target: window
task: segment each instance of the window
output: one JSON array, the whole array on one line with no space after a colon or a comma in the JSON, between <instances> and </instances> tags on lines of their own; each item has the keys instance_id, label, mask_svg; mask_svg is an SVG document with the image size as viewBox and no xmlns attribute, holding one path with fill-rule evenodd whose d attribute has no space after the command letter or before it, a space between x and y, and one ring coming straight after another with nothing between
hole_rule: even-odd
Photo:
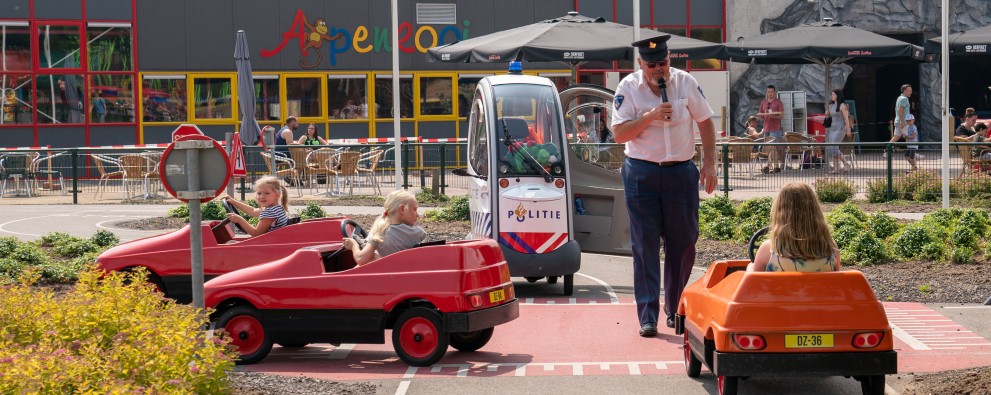
<instances>
[{"instance_id":1,"label":"window","mask_svg":"<svg viewBox=\"0 0 991 395\"><path fill-rule=\"evenodd\" d=\"M31 76L26 74L0 74L0 106L0 125L19 124L30 124L34 121L31 109L32 91Z\"/></svg>"},{"instance_id":2,"label":"window","mask_svg":"<svg viewBox=\"0 0 991 395\"><path fill-rule=\"evenodd\" d=\"M194 92L193 97L195 106L194 109L194 118L199 119L233 119L233 114L231 102L232 96L232 78L193 78L193 85Z\"/></svg>"},{"instance_id":3,"label":"window","mask_svg":"<svg viewBox=\"0 0 991 395\"><path fill-rule=\"evenodd\" d=\"M542 73L538 75L550 79L554 83L556 87L559 92L563 90L569 86L571 81L571 73Z\"/></svg>"},{"instance_id":4,"label":"window","mask_svg":"<svg viewBox=\"0 0 991 395\"><path fill-rule=\"evenodd\" d=\"M375 113L377 118L393 118L393 106L392 79L391 75L385 75L376 77L375 86L375 100L376 108ZM399 83L400 93L400 112L401 118L411 118L413 115L413 81L410 75L401 75Z\"/></svg>"},{"instance_id":5,"label":"window","mask_svg":"<svg viewBox=\"0 0 991 395\"><path fill-rule=\"evenodd\" d=\"M564 173L561 148L565 146L561 140L563 134L559 125L561 106L558 101L558 91L550 86L519 84L496 85L493 89L493 95L496 99L496 115L497 125L505 129L504 134L500 135L498 143L493 142L497 148L496 158L506 158L498 170L502 176L520 175L541 175L549 173L559 177ZM536 155L518 152L518 147L530 147L527 151Z\"/></svg>"},{"instance_id":6,"label":"window","mask_svg":"<svg viewBox=\"0 0 991 395\"><path fill-rule=\"evenodd\" d=\"M61 74L57 75L38 75L36 78L37 100L36 106L38 119L38 123L45 124L61 124L66 123L77 124L85 122L84 114L85 102L86 97L83 86L84 80L82 75Z\"/></svg>"},{"instance_id":7,"label":"window","mask_svg":"<svg viewBox=\"0 0 991 395\"><path fill-rule=\"evenodd\" d=\"M368 119L367 87L367 77L364 75L330 75L328 81L328 114L331 119Z\"/></svg>"},{"instance_id":8,"label":"window","mask_svg":"<svg viewBox=\"0 0 991 395\"><path fill-rule=\"evenodd\" d=\"M112 123L135 122L134 95L131 75L99 75L90 75L89 118L91 123Z\"/></svg>"},{"instance_id":9,"label":"window","mask_svg":"<svg viewBox=\"0 0 991 395\"><path fill-rule=\"evenodd\" d=\"M473 128L469 143L470 148L468 160L476 175L488 176L488 150L487 119L485 115L484 107L481 100L476 100L471 108L471 115L470 124Z\"/></svg>"},{"instance_id":10,"label":"window","mask_svg":"<svg viewBox=\"0 0 991 395\"><path fill-rule=\"evenodd\" d=\"M259 121L277 121L281 120L279 90L279 79L277 75L254 75L253 80L255 92L255 119Z\"/></svg>"},{"instance_id":11,"label":"window","mask_svg":"<svg viewBox=\"0 0 991 395\"><path fill-rule=\"evenodd\" d=\"M722 30L719 28L697 28L693 27L691 30L691 38L697 39L710 42L718 43L722 43ZM690 62L692 70L718 70L722 68L722 63L716 59L705 59L701 60L693 60Z\"/></svg>"},{"instance_id":12,"label":"window","mask_svg":"<svg viewBox=\"0 0 991 395\"><path fill-rule=\"evenodd\" d=\"M420 115L434 116L439 115L453 115L454 111L452 94L453 90L453 83L451 77L425 77L419 77L420 87L419 103L420 107Z\"/></svg>"},{"instance_id":13,"label":"window","mask_svg":"<svg viewBox=\"0 0 991 395\"><path fill-rule=\"evenodd\" d=\"M5 71L13 70L28 71L32 69L31 61L30 40L30 31L27 22L20 23L16 22L0 22L0 45L4 49L0 54L0 70Z\"/></svg>"},{"instance_id":14,"label":"window","mask_svg":"<svg viewBox=\"0 0 991 395\"><path fill-rule=\"evenodd\" d=\"M458 81L458 117L467 117L470 110L472 110L469 104L474 97L475 90L478 82L487 75L460 75Z\"/></svg>"},{"instance_id":15,"label":"window","mask_svg":"<svg viewBox=\"0 0 991 395\"><path fill-rule=\"evenodd\" d=\"M40 24L38 28L38 52L39 67L43 69L81 69L80 61L81 35L79 27L75 26L67 26Z\"/></svg>"},{"instance_id":16,"label":"window","mask_svg":"<svg viewBox=\"0 0 991 395\"><path fill-rule=\"evenodd\" d=\"M87 29L88 43L88 66L90 71L132 71L131 25L105 24L90 24Z\"/></svg>"},{"instance_id":17,"label":"window","mask_svg":"<svg viewBox=\"0 0 991 395\"><path fill-rule=\"evenodd\" d=\"M185 76L149 76L145 75L143 83L142 93L144 122L187 122L187 117L186 95L187 91Z\"/></svg>"},{"instance_id":18,"label":"window","mask_svg":"<svg viewBox=\"0 0 991 395\"><path fill-rule=\"evenodd\" d=\"M321 79L316 77L310 78L297 78L286 78L287 115L303 118L308 117L321 117L322 102L321 85Z\"/></svg>"}]
</instances>

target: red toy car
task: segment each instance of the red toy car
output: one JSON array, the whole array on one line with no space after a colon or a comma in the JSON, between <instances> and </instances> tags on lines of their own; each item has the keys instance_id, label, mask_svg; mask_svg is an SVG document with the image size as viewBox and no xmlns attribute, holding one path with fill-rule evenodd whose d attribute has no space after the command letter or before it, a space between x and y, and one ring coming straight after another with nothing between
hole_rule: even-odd
<instances>
[{"instance_id":1,"label":"red toy car","mask_svg":"<svg viewBox=\"0 0 991 395\"><path fill-rule=\"evenodd\" d=\"M863 394L884 394L885 375L897 373L897 356L893 348L892 332L884 310L863 274L854 270L819 273L746 272L747 260L714 262L702 278L685 288L676 315L676 334L684 334L685 364L689 377L698 377L703 363L717 376L719 394L736 394L740 378L755 376L851 376L861 382Z\"/></svg>"},{"instance_id":2,"label":"red toy car","mask_svg":"<svg viewBox=\"0 0 991 395\"><path fill-rule=\"evenodd\" d=\"M204 275L207 280L225 273L286 257L302 247L333 242L341 240L341 224L347 218L322 218L300 222L254 237L243 235L236 236L226 220L202 222ZM102 253L96 262L101 269L108 271L119 271L142 267L149 269L149 281L156 285L165 295L182 303L190 303L192 299L190 239L190 227L187 225L177 231L136 240L113 247ZM227 206L228 212L236 212Z\"/></svg>"},{"instance_id":3,"label":"red toy car","mask_svg":"<svg viewBox=\"0 0 991 395\"><path fill-rule=\"evenodd\" d=\"M267 356L274 342L289 348L312 343L385 343L385 329L391 329L394 348L402 360L413 366L428 366L441 360L449 345L460 351L475 351L489 342L495 326L518 318L519 310L508 267L497 243L491 240L451 242L445 245L422 246L392 254L362 266L356 266L352 254L337 243L303 248L283 259L219 276L205 283L205 306L216 309L212 316L213 327L227 330L240 352L239 365L257 362Z\"/></svg>"}]
</instances>

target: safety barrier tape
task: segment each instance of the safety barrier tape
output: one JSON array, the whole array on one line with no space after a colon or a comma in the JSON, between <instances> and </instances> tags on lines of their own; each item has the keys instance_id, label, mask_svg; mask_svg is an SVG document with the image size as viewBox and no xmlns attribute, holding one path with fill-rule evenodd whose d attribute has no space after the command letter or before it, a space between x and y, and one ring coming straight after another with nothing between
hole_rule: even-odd
<instances>
[{"instance_id":1,"label":"safety barrier tape","mask_svg":"<svg viewBox=\"0 0 991 395\"><path fill-rule=\"evenodd\" d=\"M8 147L0 148L0 150L32 150L49 149L52 147L47 145L46 146L42 146L22 147Z\"/></svg>"}]
</instances>

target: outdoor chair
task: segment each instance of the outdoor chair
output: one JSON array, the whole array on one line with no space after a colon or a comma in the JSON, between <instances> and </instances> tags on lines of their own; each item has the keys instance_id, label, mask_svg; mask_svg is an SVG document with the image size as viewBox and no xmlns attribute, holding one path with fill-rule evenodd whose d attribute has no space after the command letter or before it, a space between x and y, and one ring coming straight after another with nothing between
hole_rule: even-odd
<instances>
[{"instance_id":1,"label":"outdoor chair","mask_svg":"<svg viewBox=\"0 0 991 395\"><path fill-rule=\"evenodd\" d=\"M95 166L100 175L95 196L98 200L106 186L110 180L119 177L122 182L121 186L124 200L127 198L125 185L124 172L121 162L117 159L107 156L96 154L90 154L94 161Z\"/></svg>"},{"instance_id":2,"label":"outdoor chair","mask_svg":"<svg viewBox=\"0 0 991 395\"><path fill-rule=\"evenodd\" d=\"M159 175L156 164L152 159L146 156L138 154L131 154L119 156L120 165L123 172L125 194L126 198L137 197L151 198L153 196L150 191L150 182L151 178L158 179ZM142 184L143 195L130 194L131 184L135 183Z\"/></svg>"},{"instance_id":3,"label":"outdoor chair","mask_svg":"<svg viewBox=\"0 0 991 395\"><path fill-rule=\"evenodd\" d=\"M275 176L281 179L287 177L294 181L296 185L300 185L299 174L296 169L296 165L293 159L279 155L276 155L276 159L275 159L277 171L275 172ZM269 174L272 174L272 168L271 153L263 151L260 152ZM302 198L302 189L297 187L298 196Z\"/></svg>"},{"instance_id":4,"label":"outdoor chair","mask_svg":"<svg viewBox=\"0 0 991 395\"><path fill-rule=\"evenodd\" d=\"M296 187L302 188L302 180L306 179L307 164L306 161L307 155L311 150L306 147L289 147L290 156L294 163L294 168L297 174L296 183L297 183Z\"/></svg>"},{"instance_id":5,"label":"outdoor chair","mask_svg":"<svg viewBox=\"0 0 991 395\"><path fill-rule=\"evenodd\" d=\"M34 159L31 164L31 175L36 185L42 178L47 178L47 184L48 190L55 190L54 182L57 177L59 189L64 196L67 192L64 185L64 179L61 170L57 167L53 167L52 160L67 153L64 151L50 154L42 157L40 156Z\"/></svg>"},{"instance_id":6,"label":"outdoor chair","mask_svg":"<svg viewBox=\"0 0 991 395\"><path fill-rule=\"evenodd\" d=\"M754 179L754 169L757 165L755 153L753 151L753 140L746 138L729 138L724 141L729 147L729 163L733 165L734 169L741 171L745 169L749 172L749 177Z\"/></svg>"},{"instance_id":7,"label":"outdoor chair","mask_svg":"<svg viewBox=\"0 0 991 395\"><path fill-rule=\"evenodd\" d=\"M358 162L360 158L360 153L353 151L340 152L340 164L337 170L331 170L336 176L341 177L349 184L349 195L353 195L353 190L355 178L358 176Z\"/></svg>"},{"instance_id":8,"label":"outdoor chair","mask_svg":"<svg viewBox=\"0 0 991 395\"><path fill-rule=\"evenodd\" d=\"M0 179L2 179L2 186L0 186L0 199L6 194L6 187L9 180L14 179L15 193L20 182L24 183L25 189L28 197L31 197L31 190L30 165L32 158L27 154L19 153L5 155L0 160Z\"/></svg>"},{"instance_id":9,"label":"outdoor chair","mask_svg":"<svg viewBox=\"0 0 991 395\"><path fill-rule=\"evenodd\" d=\"M856 150L854 145L840 146L841 153L844 157L848 158L850 163L850 167L854 168L856 164ZM842 142L847 143L854 142L855 137L853 133L848 136L844 136Z\"/></svg>"},{"instance_id":10,"label":"outdoor chair","mask_svg":"<svg viewBox=\"0 0 991 395\"><path fill-rule=\"evenodd\" d=\"M362 160L367 161L367 165L363 166L359 165L356 169L359 175L365 175L369 183L372 187L376 194L381 195L382 192L378 182L377 172L376 174L378 164L382 156L383 152L381 149L375 149L368 152Z\"/></svg>"},{"instance_id":11,"label":"outdoor chair","mask_svg":"<svg viewBox=\"0 0 991 395\"><path fill-rule=\"evenodd\" d=\"M954 142L963 143L957 145L963 165L962 170L957 177L961 177L968 173L974 173L975 167L981 169L987 166L991 165L991 161L986 160L979 157L975 158L973 154L975 146L967 144L974 142L967 138L959 136L954 136Z\"/></svg>"},{"instance_id":12,"label":"outdoor chair","mask_svg":"<svg viewBox=\"0 0 991 395\"><path fill-rule=\"evenodd\" d=\"M784 134L782 142L794 144L792 145L784 146L785 150L784 162L785 168L787 170L789 161L796 160L798 164L797 167L800 170L804 170L802 165L806 155L813 155L814 149L813 143L815 143L815 140L800 133L789 132Z\"/></svg>"},{"instance_id":13,"label":"outdoor chair","mask_svg":"<svg viewBox=\"0 0 991 395\"><path fill-rule=\"evenodd\" d=\"M339 159L337 150L329 148L321 148L308 153L305 159L305 163L307 168L306 174L309 175L309 182L311 189L311 194L317 185L316 177L321 174L325 176L326 194L329 195L332 193L330 189L331 179L332 174L336 178L336 174L335 170Z\"/></svg>"}]
</instances>

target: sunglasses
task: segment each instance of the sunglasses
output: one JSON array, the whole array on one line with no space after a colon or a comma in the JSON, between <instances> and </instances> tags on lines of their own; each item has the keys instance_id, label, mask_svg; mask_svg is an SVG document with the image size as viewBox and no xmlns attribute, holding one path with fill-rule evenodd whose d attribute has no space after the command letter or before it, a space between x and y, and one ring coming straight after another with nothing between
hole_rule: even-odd
<instances>
[{"instance_id":1,"label":"sunglasses","mask_svg":"<svg viewBox=\"0 0 991 395\"><path fill-rule=\"evenodd\" d=\"M647 68L652 68L666 66L669 64L669 60L665 59L665 60L654 62L650 62L644 61L644 66Z\"/></svg>"}]
</instances>

